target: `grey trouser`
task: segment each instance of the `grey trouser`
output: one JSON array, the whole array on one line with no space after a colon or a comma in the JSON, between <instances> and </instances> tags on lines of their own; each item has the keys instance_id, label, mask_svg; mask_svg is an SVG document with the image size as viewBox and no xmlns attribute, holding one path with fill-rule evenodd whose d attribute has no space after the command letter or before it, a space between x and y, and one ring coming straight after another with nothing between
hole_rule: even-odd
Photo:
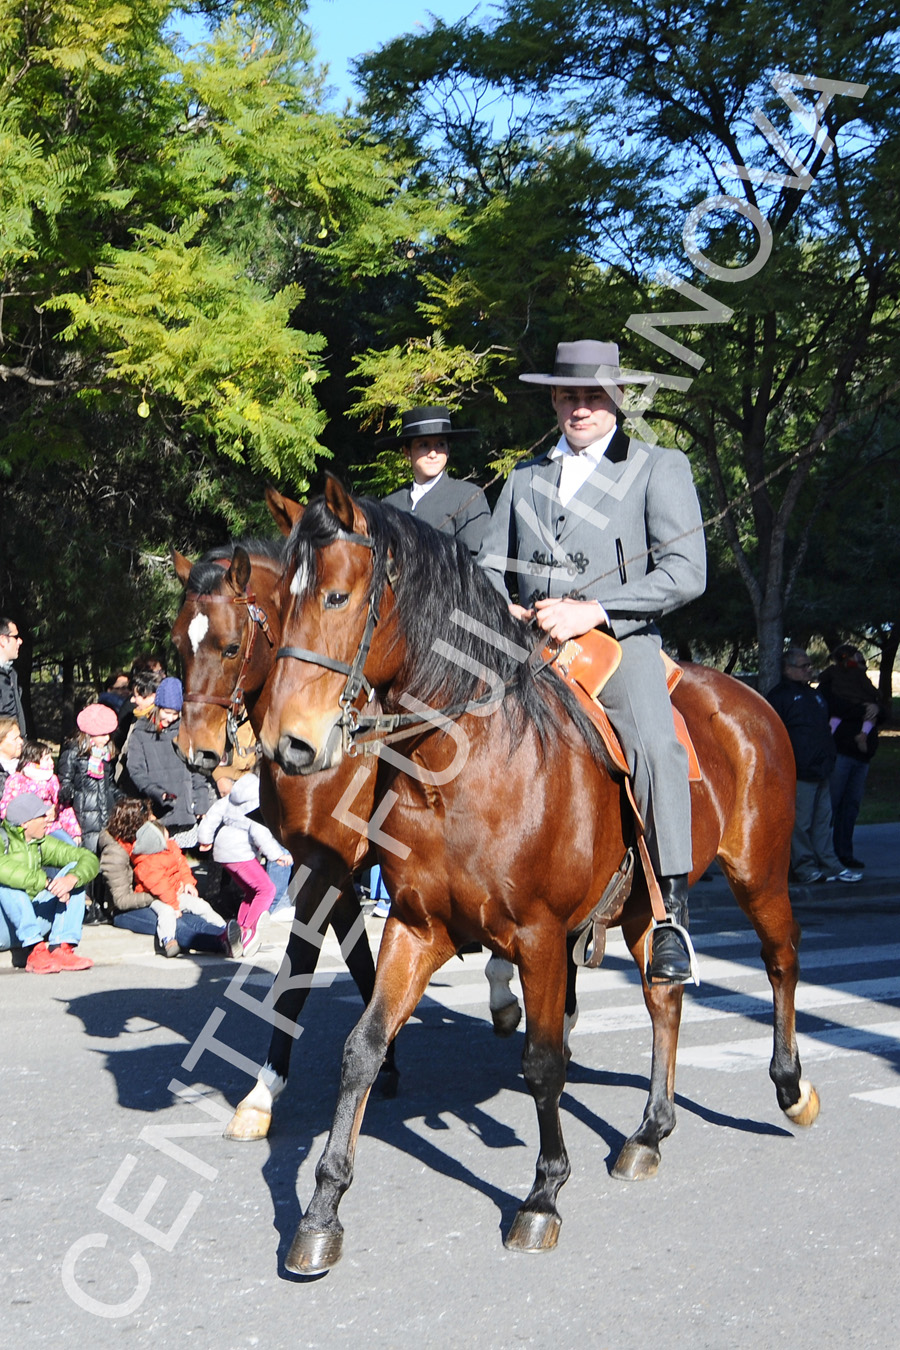
<instances>
[{"instance_id":1,"label":"grey trouser","mask_svg":"<svg viewBox=\"0 0 900 1350\"><path fill-rule=\"evenodd\" d=\"M676 737L658 635L638 634L621 639L622 662L599 696L619 736L631 771L633 791L644 822L650 855L659 877L689 873L692 866L691 811L687 753Z\"/></svg>"},{"instance_id":2,"label":"grey trouser","mask_svg":"<svg viewBox=\"0 0 900 1350\"><path fill-rule=\"evenodd\" d=\"M843 867L834 850L832 836L832 809L829 778L818 781L798 780L796 791L796 813L791 845L791 866L797 881L804 882L812 873L823 871L828 875L836 875Z\"/></svg>"}]
</instances>

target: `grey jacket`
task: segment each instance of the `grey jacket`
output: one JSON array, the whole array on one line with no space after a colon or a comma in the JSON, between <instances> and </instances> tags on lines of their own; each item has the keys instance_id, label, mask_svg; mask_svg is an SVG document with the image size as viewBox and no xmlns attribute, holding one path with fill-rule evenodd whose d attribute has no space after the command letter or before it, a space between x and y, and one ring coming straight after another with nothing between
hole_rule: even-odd
<instances>
[{"instance_id":1,"label":"grey jacket","mask_svg":"<svg viewBox=\"0 0 900 1350\"><path fill-rule=\"evenodd\" d=\"M18 722L19 728L23 736L27 735L26 725L19 686L17 672L11 663L4 663L0 668L0 716L13 718Z\"/></svg>"},{"instance_id":2,"label":"grey jacket","mask_svg":"<svg viewBox=\"0 0 900 1350\"><path fill-rule=\"evenodd\" d=\"M385 497L385 502L403 511L412 513L441 532L455 536L474 555L478 555L484 533L490 521L490 509L483 492L475 483L451 479L445 471L440 480L418 502L413 513L410 485Z\"/></svg>"},{"instance_id":3,"label":"grey jacket","mask_svg":"<svg viewBox=\"0 0 900 1350\"><path fill-rule=\"evenodd\" d=\"M681 452L629 439L619 427L601 461L573 499L563 507L557 493L562 462L545 456L517 465L509 475L496 506L477 561L497 589L508 598L515 593L523 606L530 607L537 598L572 596L599 601L607 611L616 638L652 629L655 620L704 593L706 577L706 556L701 513L689 462Z\"/></svg>"},{"instance_id":4,"label":"grey jacket","mask_svg":"<svg viewBox=\"0 0 900 1350\"><path fill-rule=\"evenodd\" d=\"M179 728L178 721L157 734L151 718L136 721L128 746L127 770L137 794L150 796L154 804L155 815L170 831L177 832L194 826L197 818L207 811L212 796L205 776L190 770L176 752L174 744Z\"/></svg>"}]
</instances>

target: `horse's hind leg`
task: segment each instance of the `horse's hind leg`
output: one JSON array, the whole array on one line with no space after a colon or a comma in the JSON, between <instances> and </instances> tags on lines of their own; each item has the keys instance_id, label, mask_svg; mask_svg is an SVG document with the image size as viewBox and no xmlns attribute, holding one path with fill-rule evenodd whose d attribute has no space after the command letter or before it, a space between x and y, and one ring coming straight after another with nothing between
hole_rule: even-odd
<instances>
[{"instance_id":1,"label":"horse's hind leg","mask_svg":"<svg viewBox=\"0 0 900 1350\"><path fill-rule=\"evenodd\" d=\"M819 1099L815 1087L803 1078L796 1040L795 996L799 970L798 953L800 929L792 913L786 882L787 867L785 862L784 880L764 886L746 883L725 860L720 860L723 870L741 908L751 921L762 943L761 954L773 992L774 1012L774 1048L769 1073L775 1085L778 1104L794 1125L807 1126L813 1124L819 1114Z\"/></svg>"},{"instance_id":2,"label":"horse's hind leg","mask_svg":"<svg viewBox=\"0 0 900 1350\"><path fill-rule=\"evenodd\" d=\"M338 1100L328 1141L316 1169L316 1190L295 1235L286 1263L288 1270L308 1275L330 1269L342 1256L343 1229L338 1217L339 1202L352 1181L355 1150L367 1099L388 1045L416 1007L434 971L454 954L455 945L446 932L433 923L425 938L389 916L382 941L374 995L345 1044Z\"/></svg>"},{"instance_id":3,"label":"horse's hind leg","mask_svg":"<svg viewBox=\"0 0 900 1350\"><path fill-rule=\"evenodd\" d=\"M611 1172L616 1179L633 1180L649 1179L657 1174L660 1161L660 1143L675 1129L676 1119L674 1096L676 1055L683 997L683 985L647 985L644 971L644 940L647 929L645 919L623 921L623 932L637 966L641 972L644 998L652 1023L652 1057L649 1095L640 1127L626 1141Z\"/></svg>"},{"instance_id":4,"label":"horse's hind leg","mask_svg":"<svg viewBox=\"0 0 900 1350\"><path fill-rule=\"evenodd\" d=\"M526 1010L526 1041L523 1056L523 1073L536 1105L540 1140L540 1149L533 1187L517 1213L505 1241L506 1248L530 1252L552 1249L557 1244L561 1221L556 1205L557 1194L571 1173L559 1118L559 1100L565 1084L565 1059L563 1051L563 1024L566 982L565 943L543 935L538 959L533 962L523 959L520 969Z\"/></svg>"}]
</instances>

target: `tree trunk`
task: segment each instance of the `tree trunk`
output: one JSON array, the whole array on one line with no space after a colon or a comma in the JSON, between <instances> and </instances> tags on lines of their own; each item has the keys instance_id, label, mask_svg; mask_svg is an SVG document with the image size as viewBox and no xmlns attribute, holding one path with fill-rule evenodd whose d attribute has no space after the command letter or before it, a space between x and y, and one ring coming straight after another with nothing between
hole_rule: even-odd
<instances>
[{"instance_id":1,"label":"tree trunk","mask_svg":"<svg viewBox=\"0 0 900 1350\"><path fill-rule=\"evenodd\" d=\"M75 719L75 663L72 657L64 655L61 661L62 688L61 711L61 741L63 742L74 734L76 728Z\"/></svg>"},{"instance_id":2,"label":"tree trunk","mask_svg":"<svg viewBox=\"0 0 900 1350\"><path fill-rule=\"evenodd\" d=\"M879 675L879 700L891 716L892 712L892 678L894 665L900 645L900 623L896 622L892 624L881 651Z\"/></svg>"},{"instance_id":3,"label":"tree trunk","mask_svg":"<svg viewBox=\"0 0 900 1350\"><path fill-rule=\"evenodd\" d=\"M759 667L758 688L760 693L766 694L781 680L781 661L784 641L782 596L779 588L768 591L764 595L757 622L757 630L759 649Z\"/></svg>"}]
</instances>

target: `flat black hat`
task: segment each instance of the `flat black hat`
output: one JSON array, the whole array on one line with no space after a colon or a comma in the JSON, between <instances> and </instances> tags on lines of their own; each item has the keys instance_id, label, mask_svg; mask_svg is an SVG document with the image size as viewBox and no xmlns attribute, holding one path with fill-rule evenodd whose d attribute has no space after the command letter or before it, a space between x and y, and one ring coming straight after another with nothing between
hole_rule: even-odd
<instances>
[{"instance_id":1,"label":"flat black hat","mask_svg":"<svg viewBox=\"0 0 900 1350\"><path fill-rule=\"evenodd\" d=\"M376 447L399 445L414 438L424 436L443 436L449 439L469 435L476 434L476 428L464 428L454 429L451 424L449 411L446 407L435 405L426 405L407 410L401 414L401 431L397 434L376 440Z\"/></svg>"}]
</instances>

